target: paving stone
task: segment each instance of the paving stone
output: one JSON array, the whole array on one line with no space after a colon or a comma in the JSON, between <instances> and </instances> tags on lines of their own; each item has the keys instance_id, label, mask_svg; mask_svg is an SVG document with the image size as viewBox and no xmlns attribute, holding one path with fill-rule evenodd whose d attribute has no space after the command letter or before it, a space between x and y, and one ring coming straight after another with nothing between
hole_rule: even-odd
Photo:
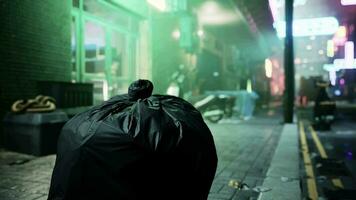
<instances>
[{"instance_id":1,"label":"paving stone","mask_svg":"<svg viewBox=\"0 0 356 200\"><path fill-rule=\"evenodd\" d=\"M216 199L222 199L226 200L236 198L241 191L235 189L228 186L229 180L236 180L249 183L254 186L262 184L274 153L275 147L278 142L282 128L282 126L272 123L269 125L259 125L255 126L239 124L235 125L224 124L225 126L210 124L209 127L213 133L219 159L218 168L219 173L215 177L209 198L209 200ZM251 198L257 199L258 194L244 191L240 194L240 199L247 199ZM217 192L216 188L221 187L221 183L225 185ZM229 195L233 192L233 196ZM232 148L231 145L235 145ZM222 196L221 194L226 194Z\"/></svg>"},{"instance_id":2,"label":"paving stone","mask_svg":"<svg viewBox=\"0 0 356 200\"><path fill-rule=\"evenodd\" d=\"M215 199L223 199L221 200L226 199L231 199L234 194L232 193L233 194L227 193L210 193L208 197L208 200Z\"/></svg>"},{"instance_id":3,"label":"paving stone","mask_svg":"<svg viewBox=\"0 0 356 200\"><path fill-rule=\"evenodd\" d=\"M241 190L243 191L239 191L239 193L238 193L234 196L233 196L232 200L256 200L258 197L259 193L249 190Z\"/></svg>"},{"instance_id":4,"label":"paving stone","mask_svg":"<svg viewBox=\"0 0 356 200\"><path fill-rule=\"evenodd\" d=\"M283 182L280 177L267 177L264 181L263 186L271 188L270 192L261 193L260 198L262 200L271 200L269 199L278 200L287 200L285 199L292 200L300 200L301 198L301 193L299 180L296 180L288 182Z\"/></svg>"}]
</instances>

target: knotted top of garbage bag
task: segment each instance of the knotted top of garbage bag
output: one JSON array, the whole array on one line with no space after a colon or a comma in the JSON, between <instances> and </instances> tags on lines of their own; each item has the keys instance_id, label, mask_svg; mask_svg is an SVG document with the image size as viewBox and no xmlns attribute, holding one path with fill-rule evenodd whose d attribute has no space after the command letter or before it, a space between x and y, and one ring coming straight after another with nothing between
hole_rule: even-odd
<instances>
[{"instance_id":1,"label":"knotted top of garbage bag","mask_svg":"<svg viewBox=\"0 0 356 200\"><path fill-rule=\"evenodd\" d=\"M140 79L131 83L128 89L128 94L129 98L133 100L144 99L150 97L152 94L153 89L153 85L151 81L142 79Z\"/></svg>"}]
</instances>

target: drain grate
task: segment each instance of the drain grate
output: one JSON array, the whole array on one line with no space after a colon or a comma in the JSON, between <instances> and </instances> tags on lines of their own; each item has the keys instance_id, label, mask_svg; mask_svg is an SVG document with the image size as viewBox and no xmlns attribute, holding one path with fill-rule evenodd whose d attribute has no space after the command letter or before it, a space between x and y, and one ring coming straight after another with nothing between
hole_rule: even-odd
<instances>
[{"instance_id":1,"label":"drain grate","mask_svg":"<svg viewBox=\"0 0 356 200\"><path fill-rule=\"evenodd\" d=\"M324 159L320 157L317 157L315 161L316 161L316 168L317 168L320 175L331 177L350 176L351 174L347 167L346 166L344 161L335 159Z\"/></svg>"}]
</instances>

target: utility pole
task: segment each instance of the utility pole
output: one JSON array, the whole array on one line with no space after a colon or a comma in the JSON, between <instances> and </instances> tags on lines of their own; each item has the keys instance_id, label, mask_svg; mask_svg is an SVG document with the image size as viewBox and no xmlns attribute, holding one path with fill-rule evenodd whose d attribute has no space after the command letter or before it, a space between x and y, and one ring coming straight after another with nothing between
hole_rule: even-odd
<instances>
[{"instance_id":1,"label":"utility pole","mask_svg":"<svg viewBox=\"0 0 356 200\"><path fill-rule=\"evenodd\" d=\"M293 23L293 0L285 0L285 11L286 31L284 57L285 80L285 87L283 103L284 105L284 123L292 123L293 121L294 98L294 60L293 37L293 33L292 35L293 29L292 25Z\"/></svg>"}]
</instances>

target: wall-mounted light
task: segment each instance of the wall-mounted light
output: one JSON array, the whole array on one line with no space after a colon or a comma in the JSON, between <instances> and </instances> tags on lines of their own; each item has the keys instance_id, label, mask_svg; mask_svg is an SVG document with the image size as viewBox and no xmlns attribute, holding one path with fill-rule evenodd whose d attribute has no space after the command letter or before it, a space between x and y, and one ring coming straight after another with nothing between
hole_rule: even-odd
<instances>
[{"instance_id":1,"label":"wall-mounted light","mask_svg":"<svg viewBox=\"0 0 356 200\"><path fill-rule=\"evenodd\" d=\"M198 29L197 34L199 37L203 37L204 35L204 31L203 30L199 30Z\"/></svg>"},{"instance_id":2,"label":"wall-mounted light","mask_svg":"<svg viewBox=\"0 0 356 200\"><path fill-rule=\"evenodd\" d=\"M224 8L219 1L209 0L205 1L203 1L202 5L197 9L197 13L198 19L200 24L205 25L215 25L232 24L238 22L243 19L242 18L242 17L234 11Z\"/></svg>"},{"instance_id":3,"label":"wall-mounted light","mask_svg":"<svg viewBox=\"0 0 356 200\"><path fill-rule=\"evenodd\" d=\"M172 33L172 37L175 39L179 39L181 34L180 35L180 31L178 30L174 30Z\"/></svg>"}]
</instances>

